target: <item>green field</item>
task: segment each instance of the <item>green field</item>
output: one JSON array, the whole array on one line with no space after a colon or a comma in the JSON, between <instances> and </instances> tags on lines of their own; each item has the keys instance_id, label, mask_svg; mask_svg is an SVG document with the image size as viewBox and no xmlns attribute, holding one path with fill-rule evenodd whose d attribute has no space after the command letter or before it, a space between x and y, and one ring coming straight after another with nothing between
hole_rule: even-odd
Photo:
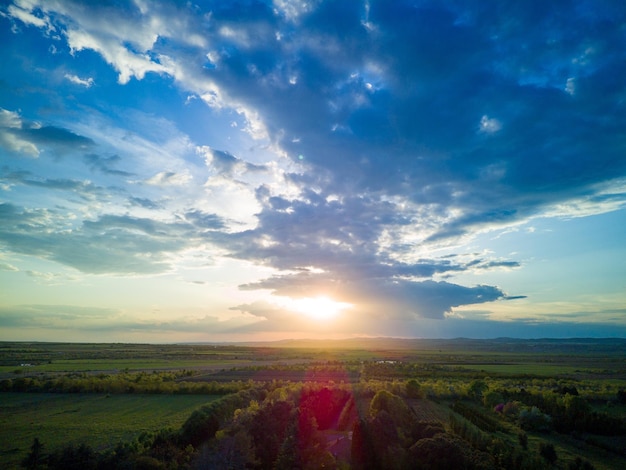
<instances>
[{"instance_id":1,"label":"green field","mask_svg":"<svg viewBox=\"0 0 626 470\"><path fill-rule=\"evenodd\" d=\"M118 395L72 394L18 393L3 393L0 397L0 468L15 468L26 454L34 438L38 437L49 450L70 443L86 443L99 451L115 446L118 442L131 439L146 431L155 431L166 428L178 429L195 409L219 397L191 395L134 395L130 394Z\"/></svg>"}]
</instances>

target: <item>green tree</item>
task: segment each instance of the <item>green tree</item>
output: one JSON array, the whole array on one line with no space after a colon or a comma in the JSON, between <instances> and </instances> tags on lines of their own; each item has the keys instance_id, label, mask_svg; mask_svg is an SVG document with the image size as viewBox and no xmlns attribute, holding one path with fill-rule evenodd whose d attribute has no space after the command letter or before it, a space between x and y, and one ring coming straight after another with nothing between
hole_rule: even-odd
<instances>
[{"instance_id":1,"label":"green tree","mask_svg":"<svg viewBox=\"0 0 626 470\"><path fill-rule=\"evenodd\" d=\"M522 448L526 450L528 447L528 435L523 431L518 434L518 440Z\"/></svg>"},{"instance_id":2,"label":"green tree","mask_svg":"<svg viewBox=\"0 0 626 470\"><path fill-rule=\"evenodd\" d=\"M557 454L553 444L549 443L541 442L539 448L539 452L541 456L545 461L551 465L555 464L557 460Z\"/></svg>"},{"instance_id":3,"label":"green tree","mask_svg":"<svg viewBox=\"0 0 626 470\"><path fill-rule=\"evenodd\" d=\"M406 384L406 396L409 398L414 398L414 399L423 397L423 395L420 384L414 379L410 379Z\"/></svg>"},{"instance_id":4,"label":"green tree","mask_svg":"<svg viewBox=\"0 0 626 470\"><path fill-rule=\"evenodd\" d=\"M28 469L36 469L41 467L45 461L45 456L43 450L44 445L40 441L38 437L35 437L31 446L29 454L26 457L22 462L22 466Z\"/></svg>"},{"instance_id":5,"label":"green tree","mask_svg":"<svg viewBox=\"0 0 626 470\"><path fill-rule=\"evenodd\" d=\"M380 411L386 411L396 425L402 428L410 428L412 413L402 398L385 390L379 390L370 403L370 408L369 413L372 418L376 417Z\"/></svg>"},{"instance_id":6,"label":"green tree","mask_svg":"<svg viewBox=\"0 0 626 470\"><path fill-rule=\"evenodd\" d=\"M478 400L482 400L483 394L488 390L488 386L483 380L477 379L472 381L469 385L468 390L468 395L472 398Z\"/></svg>"}]
</instances>

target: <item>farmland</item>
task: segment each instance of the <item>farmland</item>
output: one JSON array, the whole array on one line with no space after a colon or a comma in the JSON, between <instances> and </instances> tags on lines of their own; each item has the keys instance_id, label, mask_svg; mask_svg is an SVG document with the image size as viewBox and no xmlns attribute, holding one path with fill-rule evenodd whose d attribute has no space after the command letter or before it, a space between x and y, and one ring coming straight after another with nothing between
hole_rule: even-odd
<instances>
[{"instance_id":1,"label":"farmland","mask_svg":"<svg viewBox=\"0 0 626 470\"><path fill-rule=\"evenodd\" d=\"M363 468L365 461L377 462L378 468L443 468L444 460L426 465L444 447L444 454L471 468L619 468L626 460L626 340L421 340L361 339L357 340L224 345L189 344L177 345L28 343L0 343L0 467L16 468L30 456L53 468L64 468L72 458L91 462L95 468L138 467L149 461L164 468L225 468L240 465L256 468L292 468L316 462L329 468ZM293 429L309 437L294 447ZM43 455L33 451L35 437L44 447Z\"/></svg>"},{"instance_id":2,"label":"farmland","mask_svg":"<svg viewBox=\"0 0 626 470\"><path fill-rule=\"evenodd\" d=\"M17 465L24 449L28 448L35 437L39 437L48 446L52 448L64 445L85 443L97 449L113 448L120 441L133 439L144 432L155 432L162 428L179 428L196 408L211 401L214 397L191 395L168 396L123 394L117 395L80 394L18 393L3 393L0 407L0 457L7 466Z\"/></svg>"}]
</instances>

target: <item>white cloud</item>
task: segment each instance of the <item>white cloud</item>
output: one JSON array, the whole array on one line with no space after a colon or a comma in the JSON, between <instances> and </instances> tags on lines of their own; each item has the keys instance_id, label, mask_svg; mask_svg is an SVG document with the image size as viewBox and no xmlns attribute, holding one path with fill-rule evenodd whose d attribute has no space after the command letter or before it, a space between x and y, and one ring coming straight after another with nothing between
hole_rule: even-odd
<instances>
[{"instance_id":1,"label":"white cloud","mask_svg":"<svg viewBox=\"0 0 626 470\"><path fill-rule=\"evenodd\" d=\"M168 69L161 64L152 61L149 55L145 54L135 54L119 43L119 39L106 37L104 38L93 35L85 31L75 30L69 30L67 33L68 42L73 53L86 49L91 49L101 54L107 62L115 68L119 73L118 80L120 84L125 84L132 78L143 79L146 73L150 72L161 73L169 73Z\"/></svg>"},{"instance_id":2,"label":"white cloud","mask_svg":"<svg viewBox=\"0 0 626 470\"><path fill-rule=\"evenodd\" d=\"M42 28L48 26L47 18L42 18L38 17L31 13L33 2L31 1L21 0L16 2L16 5L10 5L8 8L8 13L13 17L18 19L24 23L24 24L31 25Z\"/></svg>"},{"instance_id":3,"label":"white cloud","mask_svg":"<svg viewBox=\"0 0 626 470\"><path fill-rule=\"evenodd\" d=\"M573 96L576 92L576 79L571 77L567 79L567 80L565 88L566 93L567 93Z\"/></svg>"},{"instance_id":4,"label":"white cloud","mask_svg":"<svg viewBox=\"0 0 626 470\"><path fill-rule=\"evenodd\" d=\"M479 132L488 134L492 134L498 132L503 127L500 121L494 118L491 118L484 114L481 119L479 128Z\"/></svg>"},{"instance_id":5,"label":"white cloud","mask_svg":"<svg viewBox=\"0 0 626 470\"><path fill-rule=\"evenodd\" d=\"M310 12L316 8L318 1L288 0L274 0L273 3L275 11L285 16L287 20L294 22L298 21L301 16Z\"/></svg>"},{"instance_id":6,"label":"white cloud","mask_svg":"<svg viewBox=\"0 0 626 470\"><path fill-rule=\"evenodd\" d=\"M75 75L71 74L65 74L64 77L72 83L83 86L87 88L90 88L94 83L93 77L89 77L85 79L83 79Z\"/></svg>"},{"instance_id":7,"label":"white cloud","mask_svg":"<svg viewBox=\"0 0 626 470\"><path fill-rule=\"evenodd\" d=\"M4 263L0 262L0 270L11 271L19 271L19 269L9 263Z\"/></svg>"},{"instance_id":8,"label":"white cloud","mask_svg":"<svg viewBox=\"0 0 626 470\"><path fill-rule=\"evenodd\" d=\"M23 122L18 113L10 111L0 108L0 146L5 148L10 151L20 154L24 154L35 158L39 156L40 151L36 145L21 136L19 132L23 127Z\"/></svg>"},{"instance_id":9,"label":"white cloud","mask_svg":"<svg viewBox=\"0 0 626 470\"><path fill-rule=\"evenodd\" d=\"M180 186L184 185L190 181L192 177L188 172L182 173L177 173L168 171L164 171L158 173L144 182L150 185L165 186Z\"/></svg>"}]
</instances>

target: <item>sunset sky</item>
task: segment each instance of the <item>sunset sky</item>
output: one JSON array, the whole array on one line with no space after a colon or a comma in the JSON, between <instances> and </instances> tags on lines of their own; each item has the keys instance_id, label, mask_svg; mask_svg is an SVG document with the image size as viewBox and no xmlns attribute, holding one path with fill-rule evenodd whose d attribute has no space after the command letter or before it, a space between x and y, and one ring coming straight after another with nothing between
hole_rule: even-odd
<instances>
[{"instance_id":1,"label":"sunset sky","mask_svg":"<svg viewBox=\"0 0 626 470\"><path fill-rule=\"evenodd\" d=\"M546 1L542 0L324 1L113 1L18 0L0 2L0 340L156 342L273 340L291 338L338 338L358 336L431 337L626 337L626 4L621 0Z\"/></svg>"}]
</instances>

